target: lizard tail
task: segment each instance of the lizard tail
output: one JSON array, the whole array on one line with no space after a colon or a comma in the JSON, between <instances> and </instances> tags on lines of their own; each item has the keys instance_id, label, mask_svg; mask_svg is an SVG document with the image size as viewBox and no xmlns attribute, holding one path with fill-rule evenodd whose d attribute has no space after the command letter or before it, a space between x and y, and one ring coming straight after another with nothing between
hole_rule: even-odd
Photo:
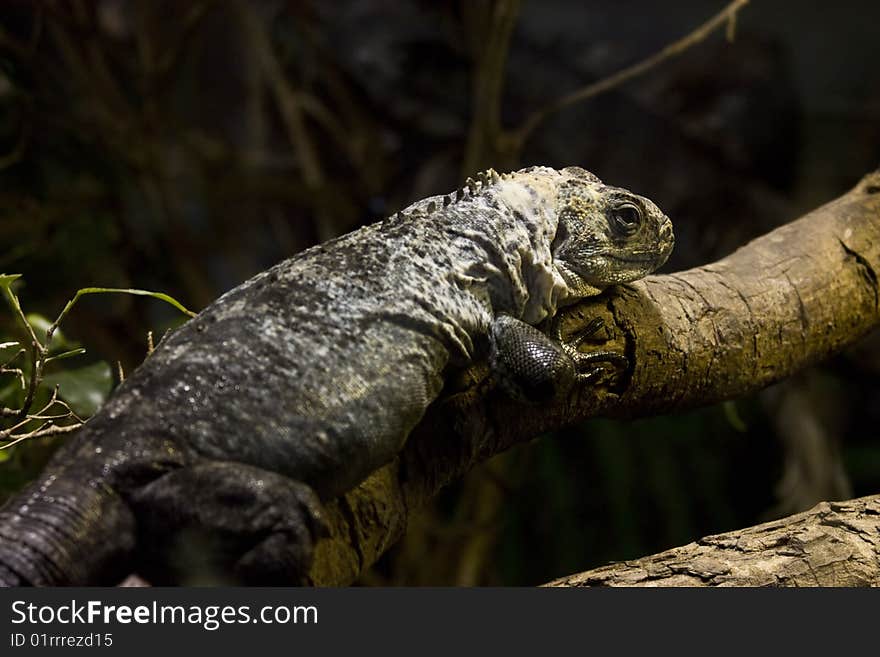
<instances>
[{"instance_id":1,"label":"lizard tail","mask_svg":"<svg viewBox=\"0 0 880 657\"><path fill-rule=\"evenodd\" d=\"M135 523L133 515L121 498L99 478L84 481L81 472L77 478L67 467L40 478L8 502L0 511L0 586L35 586L116 584L128 574L125 569L135 545Z\"/></svg>"}]
</instances>

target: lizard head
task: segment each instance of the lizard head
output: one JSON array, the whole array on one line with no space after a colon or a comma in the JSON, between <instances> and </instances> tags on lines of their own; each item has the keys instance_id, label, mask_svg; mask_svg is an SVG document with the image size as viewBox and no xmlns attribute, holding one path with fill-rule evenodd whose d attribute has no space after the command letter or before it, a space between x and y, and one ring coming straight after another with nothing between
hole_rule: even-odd
<instances>
[{"instance_id":1,"label":"lizard head","mask_svg":"<svg viewBox=\"0 0 880 657\"><path fill-rule=\"evenodd\" d=\"M552 247L554 263L575 296L588 296L614 284L624 283L639 279L663 265L673 249L674 239L671 221L652 201L627 190L605 185L594 175L578 167L570 167L560 170L564 177L557 187L556 206L558 225Z\"/></svg>"}]
</instances>

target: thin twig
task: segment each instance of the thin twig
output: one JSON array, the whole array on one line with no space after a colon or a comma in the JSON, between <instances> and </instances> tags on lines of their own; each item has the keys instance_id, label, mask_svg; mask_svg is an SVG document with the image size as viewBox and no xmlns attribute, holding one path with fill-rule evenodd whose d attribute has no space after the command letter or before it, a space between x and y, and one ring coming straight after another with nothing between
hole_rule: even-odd
<instances>
[{"instance_id":1,"label":"thin twig","mask_svg":"<svg viewBox=\"0 0 880 657\"><path fill-rule=\"evenodd\" d=\"M62 419L66 419L70 417L70 414L68 413L49 415L45 415L41 414L32 414L28 416L28 420L50 420L52 421Z\"/></svg>"},{"instance_id":2,"label":"thin twig","mask_svg":"<svg viewBox=\"0 0 880 657\"><path fill-rule=\"evenodd\" d=\"M320 200L322 191L327 183L327 177L306 120L303 98L307 94L301 89L295 89L285 74L283 66L274 48L266 26L250 2L237 2L241 19L250 46L254 49L261 73L275 101L290 144L302 173L302 178L313 198ZM328 239L338 232L338 220L323 202L313 204L314 220L320 238Z\"/></svg>"},{"instance_id":3,"label":"thin twig","mask_svg":"<svg viewBox=\"0 0 880 657\"><path fill-rule=\"evenodd\" d=\"M32 326L25 316L17 296L11 289L11 282L2 288L7 300L15 315L31 342L31 376L25 400L16 418L20 420L26 417L33 402L36 390L42 378L43 363L48 350L47 346L43 345L37 337Z\"/></svg>"},{"instance_id":4,"label":"thin twig","mask_svg":"<svg viewBox=\"0 0 880 657\"><path fill-rule=\"evenodd\" d=\"M81 418L63 399L57 398L54 403L61 406L67 410L68 416L76 420L80 423L84 423L85 419ZM58 389L58 386L56 386L56 393Z\"/></svg>"},{"instance_id":5,"label":"thin twig","mask_svg":"<svg viewBox=\"0 0 880 657\"><path fill-rule=\"evenodd\" d=\"M290 142L296 152L303 174L303 178L309 187L317 188L323 185L325 181L318 154L309 136L302 114L302 105L298 94L291 86L285 75L282 65L274 51L272 43L264 25L254 8L246 3L239 3L240 14L250 42L255 49L262 72L278 104L278 108Z\"/></svg>"},{"instance_id":6,"label":"thin twig","mask_svg":"<svg viewBox=\"0 0 880 657\"><path fill-rule=\"evenodd\" d=\"M59 387L55 386L50 398L39 411L15 422L12 426L0 431L0 441L9 441L0 446L0 450L9 448L25 440L47 437L73 431L83 424L84 420L77 415L66 402L58 398ZM19 429L22 429L33 421L43 421L37 428L20 434L16 433ZM49 409L57 405L65 409L67 413L56 415L48 415ZM68 420L74 420L70 425L58 425L55 420ZM19 412L12 410L15 415ZM10 409L3 409L5 416L5 411Z\"/></svg>"},{"instance_id":7,"label":"thin twig","mask_svg":"<svg viewBox=\"0 0 880 657\"><path fill-rule=\"evenodd\" d=\"M27 383L25 377L24 371L20 368L5 368L1 370L0 369L0 373L5 374L13 374L18 380L20 384L21 389L23 390L27 387Z\"/></svg>"},{"instance_id":8,"label":"thin twig","mask_svg":"<svg viewBox=\"0 0 880 657\"><path fill-rule=\"evenodd\" d=\"M2 288L13 311L22 327L26 332L33 343L42 346L35 333L32 326L27 320L16 294L12 292L11 287L7 286Z\"/></svg>"},{"instance_id":9,"label":"thin twig","mask_svg":"<svg viewBox=\"0 0 880 657\"><path fill-rule=\"evenodd\" d=\"M550 116L572 105L620 86L654 68L665 61L681 54L691 47L701 42L722 26L727 25L727 37L732 38L734 31L734 22L737 14L750 0L734 0L721 11L696 29L684 37L668 45L653 55L610 76L569 94L559 99L531 115L520 127L507 135L512 148L519 149L538 126Z\"/></svg>"},{"instance_id":10,"label":"thin twig","mask_svg":"<svg viewBox=\"0 0 880 657\"><path fill-rule=\"evenodd\" d=\"M26 353L25 348L21 348L16 352L17 353L5 362L0 365L0 372L13 371L7 368L16 360Z\"/></svg>"},{"instance_id":11,"label":"thin twig","mask_svg":"<svg viewBox=\"0 0 880 657\"><path fill-rule=\"evenodd\" d=\"M49 437L71 432L80 428L81 424L61 425L46 423L38 429L23 435L16 436L13 440L0 446L0 450L4 450L10 448L15 445L26 440Z\"/></svg>"},{"instance_id":12,"label":"thin twig","mask_svg":"<svg viewBox=\"0 0 880 657\"><path fill-rule=\"evenodd\" d=\"M43 348L36 339L32 345L31 358L31 375L25 399L16 419L20 420L27 417L34 400L36 389L42 378Z\"/></svg>"}]
</instances>

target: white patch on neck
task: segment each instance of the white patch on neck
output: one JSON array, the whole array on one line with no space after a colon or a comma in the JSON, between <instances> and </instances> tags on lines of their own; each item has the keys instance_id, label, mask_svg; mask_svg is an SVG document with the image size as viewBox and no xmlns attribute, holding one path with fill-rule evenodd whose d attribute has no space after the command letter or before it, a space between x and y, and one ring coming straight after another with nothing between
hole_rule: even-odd
<instances>
[{"instance_id":1,"label":"white patch on neck","mask_svg":"<svg viewBox=\"0 0 880 657\"><path fill-rule=\"evenodd\" d=\"M551 169L547 169L538 175L534 173L520 174L514 174L511 178L500 181L493 186L497 196L513 209L519 210L528 216L532 216L541 209L536 205L530 189L537 193L537 198L546 200L539 205L545 205L547 200L554 198L557 179L561 177L557 172Z\"/></svg>"},{"instance_id":2,"label":"white patch on neck","mask_svg":"<svg viewBox=\"0 0 880 657\"><path fill-rule=\"evenodd\" d=\"M525 226L518 226L525 240L520 248L528 250L521 255L523 283L528 293L528 297L520 318L525 322L533 325L554 314L559 306L568 298L570 291L564 279L553 264L550 247L556 231L556 216L552 201L556 194L556 187L560 176L552 168L516 176L495 184L494 191L497 197L513 210L521 212L532 224L531 230L539 230L539 235L524 235L529 229Z\"/></svg>"},{"instance_id":3,"label":"white patch on neck","mask_svg":"<svg viewBox=\"0 0 880 657\"><path fill-rule=\"evenodd\" d=\"M494 191L497 197L512 209L518 210L529 216L533 215L537 209L533 199L527 187L520 183L512 180L504 180L495 184Z\"/></svg>"}]
</instances>

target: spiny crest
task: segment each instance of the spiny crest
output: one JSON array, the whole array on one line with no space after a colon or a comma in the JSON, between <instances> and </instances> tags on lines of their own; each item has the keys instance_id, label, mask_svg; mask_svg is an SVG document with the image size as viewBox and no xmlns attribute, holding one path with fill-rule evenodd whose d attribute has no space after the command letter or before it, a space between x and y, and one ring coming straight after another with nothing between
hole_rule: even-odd
<instances>
[{"instance_id":1,"label":"spiny crest","mask_svg":"<svg viewBox=\"0 0 880 657\"><path fill-rule=\"evenodd\" d=\"M490 186L508 178L513 174L500 174L492 168L479 172L473 177L468 177L465 182L465 185L454 192L443 196L442 207L445 208L454 203L462 201L468 196L473 197ZM439 208L438 204L434 201L430 201L425 208L425 216L432 214ZM406 218L411 218L416 215L402 211L398 211L394 216L398 220Z\"/></svg>"},{"instance_id":2,"label":"spiny crest","mask_svg":"<svg viewBox=\"0 0 880 657\"><path fill-rule=\"evenodd\" d=\"M465 186L458 191L456 197L456 201L461 199L469 192L472 197L488 187L501 181L504 177L492 168L476 173L476 179L468 177L465 182Z\"/></svg>"}]
</instances>

